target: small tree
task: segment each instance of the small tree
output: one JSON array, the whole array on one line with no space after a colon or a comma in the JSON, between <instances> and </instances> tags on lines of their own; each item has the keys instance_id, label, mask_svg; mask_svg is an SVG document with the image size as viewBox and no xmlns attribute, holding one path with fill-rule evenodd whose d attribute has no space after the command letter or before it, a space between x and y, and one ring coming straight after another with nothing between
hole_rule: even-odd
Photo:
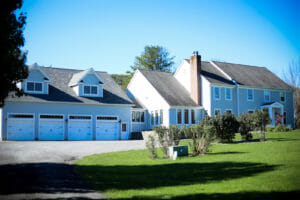
<instances>
[{"instance_id":1,"label":"small tree","mask_svg":"<svg viewBox=\"0 0 300 200\"><path fill-rule=\"evenodd\" d=\"M169 139L170 143L169 141L170 146L174 145L178 145L180 141L181 137L181 128L177 127L179 126L174 125L170 125L168 129Z\"/></svg>"},{"instance_id":2,"label":"small tree","mask_svg":"<svg viewBox=\"0 0 300 200\"><path fill-rule=\"evenodd\" d=\"M239 123L239 131L241 135L243 140L247 140L247 141L252 139L252 134L250 133L252 126L253 117L252 114L247 113L245 114L239 115L237 119L237 120Z\"/></svg>"},{"instance_id":3,"label":"small tree","mask_svg":"<svg viewBox=\"0 0 300 200\"><path fill-rule=\"evenodd\" d=\"M154 136L150 135L149 134L148 139L146 143L146 146L150 153L150 158L153 159L157 158L158 156L156 150L156 144Z\"/></svg>"},{"instance_id":4,"label":"small tree","mask_svg":"<svg viewBox=\"0 0 300 200\"><path fill-rule=\"evenodd\" d=\"M257 109L256 109L253 115L253 122L254 126L260 129L261 136L260 140L263 141L265 141L266 137L265 139L266 125L270 123L270 119L268 114L267 112L263 112Z\"/></svg>"},{"instance_id":5,"label":"small tree","mask_svg":"<svg viewBox=\"0 0 300 200\"><path fill-rule=\"evenodd\" d=\"M167 132L167 128L166 128L162 126L156 126L155 128L154 126L154 130L158 137L158 140L161 148L166 158L167 156L168 158L168 150L169 144L168 140L169 141Z\"/></svg>"}]
</instances>

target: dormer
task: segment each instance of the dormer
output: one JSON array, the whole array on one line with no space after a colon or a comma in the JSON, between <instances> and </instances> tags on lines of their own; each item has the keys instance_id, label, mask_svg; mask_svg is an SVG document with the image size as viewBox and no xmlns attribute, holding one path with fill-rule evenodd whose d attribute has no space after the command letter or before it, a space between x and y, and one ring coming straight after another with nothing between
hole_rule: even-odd
<instances>
[{"instance_id":1,"label":"dormer","mask_svg":"<svg viewBox=\"0 0 300 200\"><path fill-rule=\"evenodd\" d=\"M48 91L49 84L51 81L51 79L49 77L37 63L34 64L30 66L29 65L28 71L29 71L27 79L24 80L21 84L22 89L26 92L24 93L35 94L48 94L49 89Z\"/></svg>"},{"instance_id":2,"label":"dormer","mask_svg":"<svg viewBox=\"0 0 300 200\"><path fill-rule=\"evenodd\" d=\"M93 68L91 68L74 74L73 75L69 83L69 85L75 92L78 96L91 97L103 97L103 87L104 83L100 76L99 76L97 72L95 72Z\"/></svg>"}]
</instances>

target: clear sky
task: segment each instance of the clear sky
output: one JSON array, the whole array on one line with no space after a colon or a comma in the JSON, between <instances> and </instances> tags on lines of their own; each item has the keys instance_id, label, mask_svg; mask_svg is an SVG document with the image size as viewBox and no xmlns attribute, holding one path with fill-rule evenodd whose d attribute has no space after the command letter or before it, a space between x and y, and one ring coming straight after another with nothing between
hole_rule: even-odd
<instances>
[{"instance_id":1,"label":"clear sky","mask_svg":"<svg viewBox=\"0 0 300 200\"><path fill-rule=\"evenodd\" d=\"M289 63L300 58L300 0L216 0L136 0L24 0L21 11L27 12L27 22L24 33L26 42L23 49L28 51L27 64L37 63L44 66L81 69L92 67L96 70L121 74L126 72L134 62L135 56L140 55L146 45L160 45L166 48L175 59L175 69L179 66L182 60L190 57L193 51L197 50L204 61L215 60L266 67L274 73L282 77L282 71L287 68Z\"/></svg>"}]
</instances>

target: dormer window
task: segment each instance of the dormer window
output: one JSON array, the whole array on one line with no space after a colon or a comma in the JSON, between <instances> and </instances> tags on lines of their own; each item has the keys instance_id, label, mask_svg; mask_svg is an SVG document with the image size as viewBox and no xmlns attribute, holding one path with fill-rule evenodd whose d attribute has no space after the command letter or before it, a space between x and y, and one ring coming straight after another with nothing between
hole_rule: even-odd
<instances>
[{"instance_id":1,"label":"dormer window","mask_svg":"<svg viewBox=\"0 0 300 200\"><path fill-rule=\"evenodd\" d=\"M26 84L26 92L35 93L43 93L43 84L42 82L38 82L28 81Z\"/></svg>"},{"instance_id":2,"label":"dormer window","mask_svg":"<svg viewBox=\"0 0 300 200\"><path fill-rule=\"evenodd\" d=\"M98 96L98 86L94 85L84 85L83 94L89 96Z\"/></svg>"}]
</instances>

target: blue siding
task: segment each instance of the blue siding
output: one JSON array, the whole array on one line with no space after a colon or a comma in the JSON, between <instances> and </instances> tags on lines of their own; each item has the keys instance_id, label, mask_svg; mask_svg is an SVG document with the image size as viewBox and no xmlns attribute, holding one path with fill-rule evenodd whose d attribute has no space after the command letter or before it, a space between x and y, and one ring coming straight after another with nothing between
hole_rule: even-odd
<instances>
[{"instance_id":1,"label":"blue siding","mask_svg":"<svg viewBox=\"0 0 300 200\"><path fill-rule=\"evenodd\" d=\"M217 101L214 97L214 87L211 87L211 114L213 117L215 109L220 109L222 115L226 110L231 110L234 115L237 115L237 103L236 99L237 95L237 92L236 88L231 88L231 100L226 100L225 97L225 88L227 87L219 87L220 89L220 99L218 100Z\"/></svg>"},{"instance_id":2,"label":"blue siding","mask_svg":"<svg viewBox=\"0 0 300 200\"><path fill-rule=\"evenodd\" d=\"M7 113L35 113L35 132L37 137L38 129L38 122L39 114L63 114L67 118L69 114L73 114L92 115L93 125L93 138L95 138L96 116L101 115L118 116L121 122L127 122L127 134L129 134L131 130L130 111L130 106L116 106L104 105L104 106L68 104L53 104L31 103L17 103L7 102L3 108L3 114L4 118L2 118L2 134L3 138L6 138L6 120L3 119L7 117ZM65 122L65 134L68 130L67 122Z\"/></svg>"}]
</instances>

